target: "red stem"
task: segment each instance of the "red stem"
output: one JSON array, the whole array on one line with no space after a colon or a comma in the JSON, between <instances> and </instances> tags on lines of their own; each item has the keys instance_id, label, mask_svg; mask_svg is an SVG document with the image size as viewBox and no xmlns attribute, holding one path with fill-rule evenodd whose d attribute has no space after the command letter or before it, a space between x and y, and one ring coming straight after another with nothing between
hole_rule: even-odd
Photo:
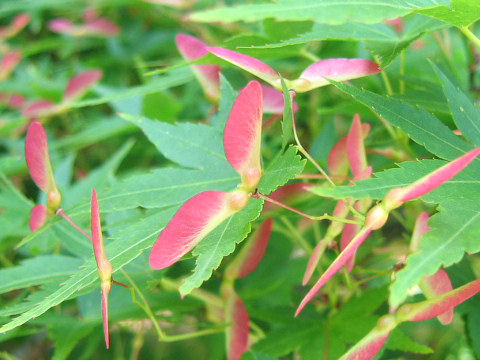
<instances>
[{"instance_id":1,"label":"red stem","mask_svg":"<svg viewBox=\"0 0 480 360\"><path fill-rule=\"evenodd\" d=\"M60 216L63 219L80 233L85 237L91 241L91 239L89 235L87 234L78 226L65 214L61 208L56 211L56 215Z\"/></svg>"}]
</instances>

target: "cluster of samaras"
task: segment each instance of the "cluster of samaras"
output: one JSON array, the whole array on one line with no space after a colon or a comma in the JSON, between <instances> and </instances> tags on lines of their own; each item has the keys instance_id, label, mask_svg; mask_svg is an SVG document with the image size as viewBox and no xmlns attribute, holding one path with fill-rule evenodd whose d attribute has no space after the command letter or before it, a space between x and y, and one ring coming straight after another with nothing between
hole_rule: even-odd
<instances>
[{"instance_id":1,"label":"cluster of samaras","mask_svg":"<svg viewBox=\"0 0 480 360\"><path fill-rule=\"evenodd\" d=\"M268 201L263 211L267 212L274 206L283 206L282 202L309 189L305 183L295 183L284 186L268 196L258 193L257 186L262 176L261 155L262 113L281 114L285 105L291 107L293 127L296 105L290 96L290 104L284 104L281 79L277 72L259 60L227 49L206 46L200 40L188 35L178 35L175 40L179 51L187 61L194 61L210 53L251 73L269 84L269 87L253 80L241 89L230 111L223 133L223 145L226 159L239 176L239 185L231 192L217 191L201 192L183 203L160 234L151 251L149 260L151 268L162 269L174 264L201 242L204 237L224 221L243 209L253 196ZM347 200L338 202L331 217L332 221L324 237L311 254L303 280L304 285L308 283L323 252L337 237L341 236L341 252L303 299L296 312L296 316L331 277L342 268L351 269L356 250L366 240L370 233L383 227L391 211L410 201L436 188L466 167L480 152L480 148L476 148L408 186L391 190L380 203L375 204L369 199L357 201ZM401 322L422 320L438 317L444 325L450 322L454 307L480 290L480 279L453 290L445 271L440 270L433 275L423 278L421 287L428 300L414 304L408 304L381 318L375 328L346 354L341 359L364 360L372 358L380 349L391 331ZM248 238L246 244L226 269L221 294L225 302L224 319L227 324L226 339L228 360L237 360L248 348L248 318L244 306L234 290L234 281L250 273L256 267L264 252L271 232L272 218L267 217ZM45 132L40 122L31 122L25 141L25 155L29 171L34 182L46 194L46 205L37 205L32 210L29 224L33 232L50 217L57 215L69 220L60 208L61 197L56 185L49 159ZM334 146L328 157L328 174L337 182L345 181L349 169L355 181L371 177L372 169L367 163L364 144L369 128L368 124L362 124L359 117L355 115L347 135ZM344 81L378 73L378 65L367 59L323 59L309 66L294 80L285 80L286 85L294 94L312 90L329 84L329 80ZM112 282L112 268L105 254L103 246L99 212L95 191L92 189L91 208L91 237L79 230L92 241L102 292L102 307L105 341L108 348L107 298ZM220 68L215 65L193 64L192 68L206 95L213 102L218 102ZM429 229L426 224L429 215L420 213L412 239L412 251L416 250L420 236ZM85 89L85 85L98 80L100 74L90 75L68 86L64 96L69 100L72 86L75 94Z\"/></svg>"}]
</instances>

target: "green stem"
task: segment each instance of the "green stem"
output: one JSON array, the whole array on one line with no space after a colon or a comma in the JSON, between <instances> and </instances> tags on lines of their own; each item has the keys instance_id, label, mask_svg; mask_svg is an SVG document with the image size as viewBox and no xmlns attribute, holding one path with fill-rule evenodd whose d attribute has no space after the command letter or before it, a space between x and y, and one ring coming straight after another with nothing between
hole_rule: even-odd
<instances>
[{"instance_id":1,"label":"green stem","mask_svg":"<svg viewBox=\"0 0 480 360\"><path fill-rule=\"evenodd\" d=\"M226 328L223 326L215 328L201 330L189 333L176 335L167 335L160 327L146 299L143 294L130 276L126 272L124 269L119 269L122 274L132 286L129 290L130 290L132 298L132 302L136 304L143 309L146 314L151 321L154 327L158 337L159 341L166 342L171 342L180 341L193 338L211 334L221 332ZM140 297L141 303L137 300L136 301L135 292L137 292L139 297Z\"/></svg>"},{"instance_id":2,"label":"green stem","mask_svg":"<svg viewBox=\"0 0 480 360\"><path fill-rule=\"evenodd\" d=\"M405 74L405 50L402 50L400 54L400 80L399 84L400 90L400 94L402 94L402 96L405 92L405 78L404 80Z\"/></svg>"},{"instance_id":3,"label":"green stem","mask_svg":"<svg viewBox=\"0 0 480 360\"><path fill-rule=\"evenodd\" d=\"M386 89L388 95L393 95L393 92L391 84L387 74L386 74L385 70L381 70L380 73ZM377 56L374 57L374 58L377 63L380 63L380 58Z\"/></svg>"},{"instance_id":4,"label":"green stem","mask_svg":"<svg viewBox=\"0 0 480 360\"><path fill-rule=\"evenodd\" d=\"M480 49L480 39L466 26L462 26L464 27L459 27L460 31L477 47Z\"/></svg>"},{"instance_id":5,"label":"green stem","mask_svg":"<svg viewBox=\"0 0 480 360\"><path fill-rule=\"evenodd\" d=\"M301 247L309 254L311 253L313 249L303 236L300 234L296 228L286 217L282 216L283 217L280 217L281 222L285 225L290 232L297 241L300 246Z\"/></svg>"},{"instance_id":6,"label":"green stem","mask_svg":"<svg viewBox=\"0 0 480 360\"><path fill-rule=\"evenodd\" d=\"M300 142L297 132L295 119L293 110L291 112L292 124L294 137L296 144L297 149L310 161L325 178L331 186L335 187L335 183L332 180L324 170L310 155L305 149ZM291 93L290 95L291 108L293 108L293 97Z\"/></svg>"},{"instance_id":7,"label":"green stem","mask_svg":"<svg viewBox=\"0 0 480 360\"><path fill-rule=\"evenodd\" d=\"M198 288L193 290L189 295L199 300L200 300L209 305L222 308L224 304L221 298L210 293L204 290ZM180 285L179 283L173 280L166 278L162 278L160 281L163 287L168 290L172 290L177 291Z\"/></svg>"}]
</instances>

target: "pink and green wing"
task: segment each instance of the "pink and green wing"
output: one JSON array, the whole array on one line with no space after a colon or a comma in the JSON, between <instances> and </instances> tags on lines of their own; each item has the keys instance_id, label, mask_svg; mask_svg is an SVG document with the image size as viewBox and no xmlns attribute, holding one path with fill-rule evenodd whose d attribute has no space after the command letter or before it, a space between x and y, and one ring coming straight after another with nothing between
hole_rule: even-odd
<instances>
[{"instance_id":1,"label":"pink and green wing","mask_svg":"<svg viewBox=\"0 0 480 360\"><path fill-rule=\"evenodd\" d=\"M192 65L191 67L194 73L201 85L206 96L213 101L217 102L219 98L219 83L220 67L215 65ZM208 54L205 44L197 38L186 34L177 34L175 37L175 44L182 57L187 61L192 61L202 57Z\"/></svg>"},{"instance_id":2,"label":"pink and green wing","mask_svg":"<svg viewBox=\"0 0 480 360\"><path fill-rule=\"evenodd\" d=\"M340 242L340 250L343 252L354 238L356 234L360 231L360 226L357 224L347 223L344 227L341 235ZM355 252L354 252L352 257L348 260L345 266L346 271L349 272L351 271L354 265L355 261Z\"/></svg>"},{"instance_id":3,"label":"pink and green wing","mask_svg":"<svg viewBox=\"0 0 480 360\"><path fill-rule=\"evenodd\" d=\"M310 290L305 296L299 305L295 313L297 317L302 310L313 298L323 286L333 275L339 271L341 267L345 265L354 255L359 246L363 243L373 229L369 227L362 229L351 241L349 244L340 254L323 274L314 286Z\"/></svg>"},{"instance_id":4,"label":"pink and green wing","mask_svg":"<svg viewBox=\"0 0 480 360\"><path fill-rule=\"evenodd\" d=\"M248 324L248 316L243 304L236 294L234 292L226 305L226 322L231 325L226 330L226 336L227 358L229 360L238 360L248 348L248 335L249 331Z\"/></svg>"},{"instance_id":5,"label":"pink and green wing","mask_svg":"<svg viewBox=\"0 0 480 360\"><path fill-rule=\"evenodd\" d=\"M306 268L302 280L302 285L306 285L310 279L314 272L316 267L322 256L328 244L329 239L324 238L318 242L312 251L308 260Z\"/></svg>"},{"instance_id":6,"label":"pink and green wing","mask_svg":"<svg viewBox=\"0 0 480 360\"><path fill-rule=\"evenodd\" d=\"M219 191L208 191L197 194L183 203L160 234L153 246L150 254L149 261L150 266L155 269L162 269L170 266L191 250L211 231L232 214L228 204L230 193Z\"/></svg>"},{"instance_id":7,"label":"pink and green wing","mask_svg":"<svg viewBox=\"0 0 480 360\"><path fill-rule=\"evenodd\" d=\"M431 299L436 298L452 291L453 289L451 282L447 274L444 270L440 269L437 272L430 276L423 277L419 285L422 291L427 299ZM442 325L447 325L453 320L454 307L450 307L445 313L443 313L437 317Z\"/></svg>"},{"instance_id":8,"label":"pink and green wing","mask_svg":"<svg viewBox=\"0 0 480 360\"><path fill-rule=\"evenodd\" d=\"M349 166L351 171L355 179L361 178L365 176L365 170L368 168L365 150L364 143L365 132L369 131L362 129L362 124L360 120L360 116L357 114L355 114L350 127L349 131L347 135L346 146L347 157ZM364 124L369 128L368 124Z\"/></svg>"},{"instance_id":9,"label":"pink and green wing","mask_svg":"<svg viewBox=\"0 0 480 360\"><path fill-rule=\"evenodd\" d=\"M110 281L111 277L111 266L105 254L101 224L98 202L96 194L95 189L92 189L91 196L91 239L94 251L95 258L100 276L101 279Z\"/></svg>"},{"instance_id":10,"label":"pink and green wing","mask_svg":"<svg viewBox=\"0 0 480 360\"><path fill-rule=\"evenodd\" d=\"M303 71L298 79L292 82L292 88L298 92L304 92L330 84L327 79L338 81L345 81L376 74L380 71L378 64L369 60L363 59L332 58L334 59L330 59L320 60L309 66Z\"/></svg>"},{"instance_id":11,"label":"pink and green wing","mask_svg":"<svg viewBox=\"0 0 480 360\"><path fill-rule=\"evenodd\" d=\"M225 155L231 166L240 174L243 185L250 189L255 187L259 180L261 175L260 153L261 139L262 115L263 104L262 103L262 90L260 84L256 81L250 81L239 93L234 103L227 119L223 135L223 143Z\"/></svg>"},{"instance_id":12,"label":"pink and green wing","mask_svg":"<svg viewBox=\"0 0 480 360\"><path fill-rule=\"evenodd\" d=\"M48 25L48 28L52 31L58 33L64 34L75 35L78 31L77 26L67 19L62 18L58 18L58 19L51 20Z\"/></svg>"},{"instance_id":13,"label":"pink and green wing","mask_svg":"<svg viewBox=\"0 0 480 360\"><path fill-rule=\"evenodd\" d=\"M333 240L338 234L340 234L344 226L344 223L336 221L332 221L328 229L325 237L316 245L311 254L309 258L305 272L302 281L302 285L306 285L310 279L322 256L324 252L327 247ZM349 210L346 204L343 200L338 200L333 211L332 216L339 218L345 218L348 214Z\"/></svg>"},{"instance_id":14,"label":"pink and green wing","mask_svg":"<svg viewBox=\"0 0 480 360\"><path fill-rule=\"evenodd\" d=\"M58 191L56 186L48 152L47 137L45 132L41 124L37 122L33 122L28 126L25 142L25 158L30 175L37 187L47 194L52 191Z\"/></svg>"},{"instance_id":15,"label":"pink and green wing","mask_svg":"<svg viewBox=\"0 0 480 360\"><path fill-rule=\"evenodd\" d=\"M385 197L385 201L397 205L407 201L415 199L435 189L453 177L466 167L467 165L477 157L480 152L480 147L477 147L461 156L420 179L407 187L394 189L389 192Z\"/></svg>"},{"instance_id":16,"label":"pink and green wing","mask_svg":"<svg viewBox=\"0 0 480 360\"><path fill-rule=\"evenodd\" d=\"M30 15L26 13L23 13L16 16L9 25L2 27L0 27L0 39L4 39L12 37L19 33L30 21Z\"/></svg>"},{"instance_id":17,"label":"pink and green wing","mask_svg":"<svg viewBox=\"0 0 480 360\"><path fill-rule=\"evenodd\" d=\"M331 177L332 177L337 181L341 183L346 179L348 172L348 164L346 144L347 140L347 135L338 140L335 144L330 151L327 157L327 169Z\"/></svg>"},{"instance_id":18,"label":"pink and green wing","mask_svg":"<svg viewBox=\"0 0 480 360\"><path fill-rule=\"evenodd\" d=\"M272 219L267 219L260 224L260 225L249 237L246 244L232 263L228 267L226 271L227 276L232 279L242 278L252 272L256 267L260 261L266 249L271 232L272 224Z\"/></svg>"},{"instance_id":19,"label":"pink and green wing","mask_svg":"<svg viewBox=\"0 0 480 360\"><path fill-rule=\"evenodd\" d=\"M101 306L105 343L107 350L109 347L108 313L108 295L111 287L112 267L105 254L99 209L96 191L92 188L91 197L91 239L93 247L95 260L97 264L97 268L100 280L101 280Z\"/></svg>"},{"instance_id":20,"label":"pink and green wing","mask_svg":"<svg viewBox=\"0 0 480 360\"><path fill-rule=\"evenodd\" d=\"M427 299L432 299L440 296L453 290L453 287L447 274L444 270L440 269L437 272L430 276L424 276L418 285ZM414 229L412 233L411 242L410 246L413 251L417 251L421 236L430 230L427 223L429 216L426 212L421 212L418 216L415 223ZM444 325L448 324L452 321L453 317L454 308L450 308L445 313L438 316L438 320Z\"/></svg>"},{"instance_id":21,"label":"pink and green wing","mask_svg":"<svg viewBox=\"0 0 480 360\"><path fill-rule=\"evenodd\" d=\"M89 34L94 35L105 37L109 37L116 36L120 33L120 28L115 24L109 20L105 18L96 18L88 21L83 25L85 32Z\"/></svg>"},{"instance_id":22,"label":"pink and green wing","mask_svg":"<svg viewBox=\"0 0 480 360\"><path fill-rule=\"evenodd\" d=\"M344 181L348 174L349 162L347 146L348 134L340 139L332 148L327 157L327 168L331 176L340 183ZM363 143L363 138L367 136L370 128L369 124L363 123L365 124L361 124L362 138Z\"/></svg>"},{"instance_id":23,"label":"pink and green wing","mask_svg":"<svg viewBox=\"0 0 480 360\"><path fill-rule=\"evenodd\" d=\"M380 350L383 346L389 335L390 331L386 330L382 331L375 328L366 336L338 360L369 360L373 358Z\"/></svg>"},{"instance_id":24,"label":"pink and green wing","mask_svg":"<svg viewBox=\"0 0 480 360\"><path fill-rule=\"evenodd\" d=\"M415 253L418 249L419 244L421 236L430 230L427 224L429 217L428 213L424 212L421 212L418 216L415 222L414 228L412 233L410 245L410 249Z\"/></svg>"},{"instance_id":25,"label":"pink and green wing","mask_svg":"<svg viewBox=\"0 0 480 360\"><path fill-rule=\"evenodd\" d=\"M22 110L21 115L29 119L37 119L47 117L56 114L60 108L55 104L47 100L39 100L32 103Z\"/></svg>"},{"instance_id":26,"label":"pink and green wing","mask_svg":"<svg viewBox=\"0 0 480 360\"><path fill-rule=\"evenodd\" d=\"M280 78L277 72L271 68L271 67L259 60L250 56L227 49L218 47L206 47L206 50L216 56L232 64L245 70L263 80L279 90L281 90Z\"/></svg>"},{"instance_id":27,"label":"pink and green wing","mask_svg":"<svg viewBox=\"0 0 480 360\"><path fill-rule=\"evenodd\" d=\"M43 205L37 205L32 208L30 212L29 223L29 228L31 232L35 231L39 228L46 222L47 218L47 207Z\"/></svg>"},{"instance_id":28,"label":"pink and green wing","mask_svg":"<svg viewBox=\"0 0 480 360\"><path fill-rule=\"evenodd\" d=\"M20 52L16 51L11 51L1 58L0 63L0 79L6 79L11 73L15 68L20 61L21 60L21 56Z\"/></svg>"},{"instance_id":29,"label":"pink and green wing","mask_svg":"<svg viewBox=\"0 0 480 360\"><path fill-rule=\"evenodd\" d=\"M79 98L92 86L97 82L98 82L102 75L102 72L99 70L93 70L84 72L73 77L68 83L64 91L63 96L63 102L69 102Z\"/></svg>"},{"instance_id":30,"label":"pink and green wing","mask_svg":"<svg viewBox=\"0 0 480 360\"><path fill-rule=\"evenodd\" d=\"M263 106L263 113L282 115L284 108L284 100L282 92L270 86L262 84ZM295 113L298 109L298 105L294 100L293 105L293 110Z\"/></svg>"},{"instance_id":31,"label":"pink and green wing","mask_svg":"<svg viewBox=\"0 0 480 360\"><path fill-rule=\"evenodd\" d=\"M463 286L433 299L431 299L415 304L408 304L401 307L397 313L399 314L402 321L421 321L433 318L446 313L446 312L465 301L476 294L480 291L480 278Z\"/></svg>"}]
</instances>

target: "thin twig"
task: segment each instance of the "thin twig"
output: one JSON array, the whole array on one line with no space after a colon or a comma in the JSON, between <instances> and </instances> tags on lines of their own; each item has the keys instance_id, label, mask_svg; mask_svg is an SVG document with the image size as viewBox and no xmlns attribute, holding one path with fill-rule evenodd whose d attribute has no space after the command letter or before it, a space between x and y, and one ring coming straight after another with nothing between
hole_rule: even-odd
<instances>
[{"instance_id":1,"label":"thin twig","mask_svg":"<svg viewBox=\"0 0 480 360\"><path fill-rule=\"evenodd\" d=\"M89 235L78 226L65 214L61 208L60 208L56 211L56 215L60 216L63 219L74 228L81 234L85 237L91 241L91 239Z\"/></svg>"},{"instance_id":2,"label":"thin twig","mask_svg":"<svg viewBox=\"0 0 480 360\"><path fill-rule=\"evenodd\" d=\"M303 212L287 205L277 201L267 196L257 192L257 193L251 195L252 198L258 198L284 208L299 215L314 221L326 220L330 220L345 223L357 224L361 225L363 222L355 220L346 219L333 216L325 213L325 214L317 216L310 215Z\"/></svg>"},{"instance_id":3,"label":"thin twig","mask_svg":"<svg viewBox=\"0 0 480 360\"><path fill-rule=\"evenodd\" d=\"M295 112L291 111L292 124L293 128L294 139L295 139L297 149L310 161L325 178L329 183L331 186L335 186L335 184L332 180L324 170L310 155L301 144L297 133L295 118L294 113ZM293 108L293 98L294 92L291 90L290 96L291 108Z\"/></svg>"}]
</instances>

